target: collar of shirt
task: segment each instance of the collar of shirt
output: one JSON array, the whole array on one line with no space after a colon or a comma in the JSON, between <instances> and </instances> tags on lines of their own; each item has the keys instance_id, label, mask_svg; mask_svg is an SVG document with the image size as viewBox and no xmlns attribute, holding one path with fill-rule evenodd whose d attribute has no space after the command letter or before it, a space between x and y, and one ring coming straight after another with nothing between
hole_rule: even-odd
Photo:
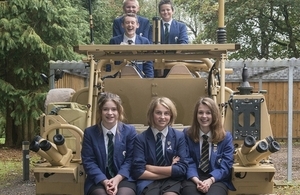
<instances>
[{"instance_id":1,"label":"collar of shirt","mask_svg":"<svg viewBox=\"0 0 300 195\"><path fill-rule=\"evenodd\" d=\"M166 127L161 131L160 131L155 128L151 128L154 136L155 136L155 141L156 139L157 132L158 133L160 132L164 135L162 137L163 143L168 133L168 126Z\"/></svg>"},{"instance_id":2,"label":"collar of shirt","mask_svg":"<svg viewBox=\"0 0 300 195\"><path fill-rule=\"evenodd\" d=\"M210 143L212 135L211 131L210 130L206 135L210 138L208 140ZM206 133L203 133L200 129L200 140L203 140L202 136Z\"/></svg>"},{"instance_id":3,"label":"collar of shirt","mask_svg":"<svg viewBox=\"0 0 300 195\"><path fill-rule=\"evenodd\" d=\"M170 31L170 27L172 23L172 19L168 22L163 21L162 19L163 25L164 28L165 23L168 23L170 25L168 27Z\"/></svg>"},{"instance_id":4,"label":"collar of shirt","mask_svg":"<svg viewBox=\"0 0 300 195\"><path fill-rule=\"evenodd\" d=\"M103 134L106 140L107 139L108 140L107 134L109 130L110 131L112 134L113 132L113 134L115 138L117 127L117 123L114 127L113 126L110 130L106 128L102 125L102 124L101 122L102 131L103 129Z\"/></svg>"},{"instance_id":5,"label":"collar of shirt","mask_svg":"<svg viewBox=\"0 0 300 195\"><path fill-rule=\"evenodd\" d=\"M132 40L133 41L132 45L135 45L136 36L135 34L133 38L130 38L128 37L124 34L123 42L128 43L128 40Z\"/></svg>"}]
</instances>

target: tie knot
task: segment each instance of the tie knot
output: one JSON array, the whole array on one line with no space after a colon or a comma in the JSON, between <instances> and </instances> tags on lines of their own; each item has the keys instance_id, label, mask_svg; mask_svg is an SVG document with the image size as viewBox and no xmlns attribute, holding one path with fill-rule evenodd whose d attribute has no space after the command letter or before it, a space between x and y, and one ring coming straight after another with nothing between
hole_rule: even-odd
<instances>
[{"instance_id":1,"label":"tie knot","mask_svg":"<svg viewBox=\"0 0 300 195\"><path fill-rule=\"evenodd\" d=\"M164 26L167 27L169 26L169 23L165 23Z\"/></svg>"},{"instance_id":2,"label":"tie knot","mask_svg":"<svg viewBox=\"0 0 300 195\"><path fill-rule=\"evenodd\" d=\"M201 136L203 137L203 138L206 142L208 140L208 136L205 134Z\"/></svg>"},{"instance_id":3,"label":"tie knot","mask_svg":"<svg viewBox=\"0 0 300 195\"><path fill-rule=\"evenodd\" d=\"M112 134L114 133L108 132L107 135L110 141L111 140L112 140L114 135Z\"/></svg>"},{"instance_id":4,"label":"tie knot","mask_svg":"<svg viewBox=\"0 0 300 195\"><path fill-rule=\"evenodd\" d=\"M162 133L160 133L160 132L156 134L157 138L160 139L161 139Z\"/></svg>"},{"instance_id":5,"label":"tie knot","mask_svg":"<svg viewBox=\"0 0 300 195\"><path fill-rule=\"evenodd\" d=\"M128 40L128 44L130 45L134 42L132 40Z\"/></svg>"}]
</instances>

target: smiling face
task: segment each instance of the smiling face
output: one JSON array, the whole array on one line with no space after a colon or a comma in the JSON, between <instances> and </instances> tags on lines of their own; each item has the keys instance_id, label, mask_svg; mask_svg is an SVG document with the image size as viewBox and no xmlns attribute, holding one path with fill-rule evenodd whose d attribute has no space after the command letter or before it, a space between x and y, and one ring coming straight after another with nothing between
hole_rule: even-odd
<instances>
[{"instance_id":1,"label":"smiling face","mask_svg":"<svg viewBox=\"0 0 300 195\"><path fill-rule=\"evenodd\" d=\"M136 15L132 14L133 15L128 14L124 16L122 26L124 29L125 35L130 38L134 37L136 32L136 30L139 26L138 19L137 21Z\"/></svg>"},{"instance_id":2,"label":"smiling face","mask_svg":"<svg viewBox=\"0 0 300 195\"><path fill-rule=\"evenodd\" d=\"M171 4L163 4L161 5L160 6L159 11L160 15L163 20L163 21L168 22L171 20L174 13L174 11Z\"/></svg>"},{"instance_id":3,"label":"smiling face","mask_svg":"<svg viewBox=\"0 0 300 195\"><path fill-rule=\"evenodd\" d=\"M201 130L205 133L209 132L210 130L210 126L212 123L212 112L208 106L203 104L200 104L198 108L197 116L197 120L200 125Z\"/></svg>"},{"instance_id":4,"label":"smiling face","mask_svg":"<svg viewBox=\"0 0 300 195\"><path fill-rule=\"evenodd\" d=\"M110 129L117 124L117 123L119 119L119 113L117 107L117 105L111 100L109 100L103 105L101 113L102 117L102 123L105 128Z\"/></svg>"},{"instance_id":5,"label":"smiling face","mask_svg":"<svg viewBox=\"0 0 300 195\"><path fill-rule=\"evenodd\" d=\"M161 131L170 123L171 115L171 111L167 108L164 106L158 103L154 110L153 115L154 127L160 131Z\"/></svg>"},{"instance_id":6,"label":"smiling face","mask_svg":"<svg viewBox=\"0 0 300 195\"><path fill-rule=\"evenodd\" d=\"M137 14L139 10L139 6L137 2L138 1L132 0L127 0L124 4L123 9L124 13L132 13Z\"/></svg>"}]
</instances>

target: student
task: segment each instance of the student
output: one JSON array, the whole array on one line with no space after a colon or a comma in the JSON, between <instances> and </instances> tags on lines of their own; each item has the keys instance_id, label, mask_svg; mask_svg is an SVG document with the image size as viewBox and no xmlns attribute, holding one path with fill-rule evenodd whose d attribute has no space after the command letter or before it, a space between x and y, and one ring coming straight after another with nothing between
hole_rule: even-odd
<instances>
[{"instance_id":1,"label":"student","mask_svg":"<svg viewBox=\"0 0 300 195\"><path fill-rule=\"evenodd\" d=\"M159 13L162 19L161 22L161 44L188 44L187 28L185 24L177 21L173 18L174 10L173 3L169 0L161 0L159 3Z\"/></svg>"},{"instance_id":2,"label":"student","mask_svg":"<svg viewBox=\"0 0 300 195\"><path fill-rule=\"evenodd\" d=\"M137 15L139 26L136 30L136 34L144 37L148 39L150 42L151 44L152 40L151 37L149 33L150 31L150 23L148 19ZM124 0L123 3L123 10L124 14L131 13L137 14L139 10L139 2L136 0ZM113 36L115 36L124 34L124 30L122 27L122 17L117 17L119 18L114 19L113 24Z\"/></svg>"},{"instance_id":3,"label":"student","mask_svg":"<svg viewBox=\"0 0 300 195\"><path fill-rule=\"evenodd\" d=\"M147 114L149 128L142 133L136 136L134 149L132 169L132 177L137 180L137 195L175 195L180 194L181 184L181 180L185 178L187 164L185 160L187 151L185 140L183 133L170 127L174 122L177 116L176 107L170 99L165 97L156 97L151 102Z\"/></svg>"},{"instance_id":4,"label":"student","mask_svg":"<svg viewBox=\"0 0 300 195\"><path fill-rule=\"evenodd\" d=\"M150 44L149 40L148 39L137 34L136 35L136 30L139 26L138 20L136 15L132 13L126 13L122 18L122 27L124 30L124 34L119 35L114 37L110 39L110 44L132 44L130 45L139 44ZM136 63L137 70L140 72L141 76L148 78L154 78L153 62L149 61L139 61L134 63Z\"/></svg>"},{"instance_id":5,"label":"student","mask_svg":"<svg viewBox=\"0 0 300 195\"><path fill-rule=\"evenodd\" d=\"M86 173L86 178L84 186L84 194L87 195L135 195L136 186L130 176L130 170L132 159L132 154L134 143L134 139L136 135L136 131L134 127L120 122L123 120L124 116L123 108L121 104L121 99L117 95L110 93L102 93L99 98L98 103L98 110L99 120L97 124L88 128L84 131L84 135L81 154L83 166Z\"/></svg>"},{"instance_id":6,"label":"student","mask_svg":"<svg viewBox=\"0 0 300 195\"><path fill-rule=\"evenodd\" d=\"M185 129L184 132L189 151L190 158L187 173L187 180L184 181L182 185L183 189L181 195L227 195L229 189L236 190L231 182L231 170L234 160L234 155L233 157L234 150L231 133L225 131L222 125L221 115L218 106L211 98L206 97L200 99L195 105L192 124L190 128ZM206 155L207 159L204 159Z\"/></svg>"}]
</instances>

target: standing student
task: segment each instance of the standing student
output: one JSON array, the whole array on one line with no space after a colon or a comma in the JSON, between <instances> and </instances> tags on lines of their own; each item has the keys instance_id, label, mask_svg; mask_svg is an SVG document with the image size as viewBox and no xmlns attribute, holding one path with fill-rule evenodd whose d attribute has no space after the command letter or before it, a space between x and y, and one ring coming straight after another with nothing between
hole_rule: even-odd
<instances>
[{"instance_id":1,"label":"standing student","mask_svg":"<svg viewBox=\"0 0 300 195\"><path fill-rule=\"evenodd\" d=\"M187 28L185 24L177 21L173 19L173 15L175 11L174 8L173 4L171 0L161 0L159 3L159 13L161 17L161 44L188 44Z\"/></svg>"},{"instance_id":2,"label":"standing student","mask_svg":"<svg viewBox=\"0 0 300 195\"><path fill-rule=\"evenodd\" d=\"M134 139L136 135L136 131L134 127L120 122L123 120L124 116L123 108L121 104L121 99L117 95L110 93L104 93L100 95L98 102L98 110L99 120L97 124L88 128L84 131L84 135L81 154L83 166L86 173L86 178L84 186L84 195L135 195L136 186L130 176L130 170L132 159L132 154L134 143Z\"/></svg>"},{"instance_id":3,"label":"standing student","mask_svg":"<svg viewBox=\"0 0 300 195\"><path fill-rule=\"evenodd\" d=\"M232 137L231 133L224 130L219 109L217 105L211 98L206 97L200 99L196 104L194 110L193 119L191 127L184 130L185 135L189 151L190 160L189 161L189 166L187 172L187 180L184 181L182 185L183 189L181 195L228 195L228 189L235 190L235 189L231 181L231 170L234 160L233 152L234 154L234 147L232 141Z\"/></svg>"},{"instance_id":4,"label":"standing student","mask_svg":"<svg viewBox=\"0 0 300 195\"><path fill-rule=\"evenodd\" d=\"M122 18L122 28L124 29L124 33L120 35L114 37L110 39L110 44L122 44L122 43L134 45L137 44L150 44L149 40L148 39L137 34L136 35L136 30L139 26L138 19L137 21L137 16L133 13L126 13ZM150 78L154 78L153 62L149 61L137 61L136 64L137 69L143 77Z\"/></svg>"},{"instance_id":5,"label":"standing student","mask_svg":"<svg viewBox=\"0 0 300 195\"><path fill-rule=\"evenodd\" d=\"M139 26L136 30L136 34L140 36L142 36L146 38L151 42L152 42L150 34L149 35L150 29L150 23L148 19L137 15ZM123 3L123 10L124 14L131 13L138 14L139 8L139 2L136 0L124 0ZM124 30L122 27L122 17L117 17L119 18L114 19L113 24L113 36L121 35L124 34Z\"/></svg>"},{"instance_id":6,"label":"standing student","mask_svg":"<svg viewBox=\"0 0 300 195\"><path fill-rule=\"evenodd\" d=\"M170 127L174 122L177 116L176 107L170 99L165 97L156 97L151 102L147 114L149 128L142 133L136 136L134 149L132 169L132 177L137 180L137 195L175 195L180 194L181 182L185 177L187 167L186 156L187 150L185 140L183 133Z\"/></svg>"}]
</instances>

